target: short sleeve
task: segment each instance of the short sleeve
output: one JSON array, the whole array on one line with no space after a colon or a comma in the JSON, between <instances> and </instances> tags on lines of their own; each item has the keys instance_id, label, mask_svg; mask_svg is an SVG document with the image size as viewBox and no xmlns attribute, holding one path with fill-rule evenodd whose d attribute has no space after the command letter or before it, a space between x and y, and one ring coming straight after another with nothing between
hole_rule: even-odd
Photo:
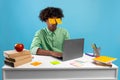
<instances>
[{"instance_id":1,"label":"short sleeve","mask_svg":"<svg viewBox=\"0 0 120 80\"><path fill-rule=\"evenodd\" d=\"M36 54L37 51L40 46L41 43L40 34L41 36L40 31L38 31L36 32L31 44L30 49L31 54Z\"/></svg>"}]
</instances>

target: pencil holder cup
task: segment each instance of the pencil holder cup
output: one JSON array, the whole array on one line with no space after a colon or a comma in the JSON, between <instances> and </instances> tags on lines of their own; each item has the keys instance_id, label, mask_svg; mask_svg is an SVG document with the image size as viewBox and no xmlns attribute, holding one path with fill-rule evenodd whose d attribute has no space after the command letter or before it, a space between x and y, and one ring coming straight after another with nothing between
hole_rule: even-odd
<instances>
[{"instance_id":1,"label":"pencil holder cup","mask_svg":"<svg viewBox=\"0 0 120 80\"><path fill-rule=\"evenodd\" d=\"M93 51L95 57L96 57L100 56L100 52L101 48L100 47L95 50L94 48Z\"/></svg>"}]
</instances>

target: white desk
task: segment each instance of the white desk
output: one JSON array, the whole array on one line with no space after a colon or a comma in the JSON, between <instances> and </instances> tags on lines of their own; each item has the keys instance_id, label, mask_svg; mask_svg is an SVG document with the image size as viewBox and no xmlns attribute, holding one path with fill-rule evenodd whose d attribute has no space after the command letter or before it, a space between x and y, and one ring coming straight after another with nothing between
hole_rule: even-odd
<instances>
[{"instance_id":1,"label":"white desk","mask_svg":"<svg viewBox=\"0 0 120 80\"><path fill-rule=\"evenodd\" d=\"M62 63L57 65L53 65L49 62L52 61L57 60L57 59L54 58L49 56L40 56L34 55L34 57L32 61L32 62L37 61L43 62L42 63L42 64L38 66L34 66L29 63L26 64L15 68L10 67L6 65L4 65L2 69L3 71L3 80L117 80L118 74L118 68L114 63L112 67L96 66L95 64L91 63L92 61L91 57L87 56L84 55L84 57L62 62L58 60L60 63ZM70 63L74 61L77 60L84 61L84 63L79 63L82 64L78 67L74 66L70 64Z\"/></svg>"}]
</instances>

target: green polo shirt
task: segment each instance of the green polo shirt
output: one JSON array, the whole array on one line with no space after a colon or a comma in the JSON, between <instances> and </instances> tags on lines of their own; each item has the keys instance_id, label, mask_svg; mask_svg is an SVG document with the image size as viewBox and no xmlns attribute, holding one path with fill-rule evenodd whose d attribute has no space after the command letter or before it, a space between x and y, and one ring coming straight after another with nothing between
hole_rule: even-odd
<instances>
[{"instance_id":1,"label":"green polo shirt","mask_svg":"<svg viewBox=\"0 0 120 80\"><path fill-rule=\"evenodd\" d=\"M37 31L34 37L31 45L30 50L32 54L36 54L38 48L44 49L45 50L49 50L58 52L62 52L63 50L62 46L63 48L63 44L64 40L65 40L69 39L69 35L68 31L62 28L58 27L57 28L54 32L52 32L49 30L47 29L49 28L40 29L42 30Z\"/></svg>"}]
</instances>

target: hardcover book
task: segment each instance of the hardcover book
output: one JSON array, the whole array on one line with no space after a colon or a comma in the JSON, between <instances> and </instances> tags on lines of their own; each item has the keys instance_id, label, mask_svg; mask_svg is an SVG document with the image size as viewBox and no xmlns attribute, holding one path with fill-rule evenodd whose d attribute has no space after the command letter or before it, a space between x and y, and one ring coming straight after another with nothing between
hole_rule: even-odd
<instances>
[{"instance_id":1,"label":"hardcover book","mask_svg":"<svg viewBox=\"0 0 120 80\"><path fill-rule=\"evenodd\" d=\"M30 52L29 50L24 50L20 52L18 52L15 50L7 50L9 51L4 51L4 57L11 58L18 57L19 56L23 56L31 53Z\"/></svg>"},{"instance_id":2,"label":"hardcover book","mask_svg":"<svg viewBox=\"0 0 120 80\"><path fill-rule=\"evenodd\" d=\"M8 60L4 60L4 62L7 66L8 65L12 67L16 67L27 63L32 61L32 57L30 58L26 58L16 62L13 62Z\"/></svg>"},{"instance_id":3,"label":"hardcover book","mask_svg":"<svg viewBox=\"0 0 120 80\"><path fill-rule=\"evenodd\" d=\"M117 59L112 57L106 56L99 56L101 57L96 57L92 59L95 61L104 63L108 63L113 61Z\"/></svg>"},{"instance_id":4,"label":"hardcover book","mask_svg":"<svg viewBox=\"0 0 120 80\"><path fill-rule=\"evenodd\" d=\"M15 62L20 61L27 58L31 58L32 57L31 54L25 54L27 55L18 56L13 58L9 58L5 57L5 59L10 61Z\"/></svg>"}]
</instances>

